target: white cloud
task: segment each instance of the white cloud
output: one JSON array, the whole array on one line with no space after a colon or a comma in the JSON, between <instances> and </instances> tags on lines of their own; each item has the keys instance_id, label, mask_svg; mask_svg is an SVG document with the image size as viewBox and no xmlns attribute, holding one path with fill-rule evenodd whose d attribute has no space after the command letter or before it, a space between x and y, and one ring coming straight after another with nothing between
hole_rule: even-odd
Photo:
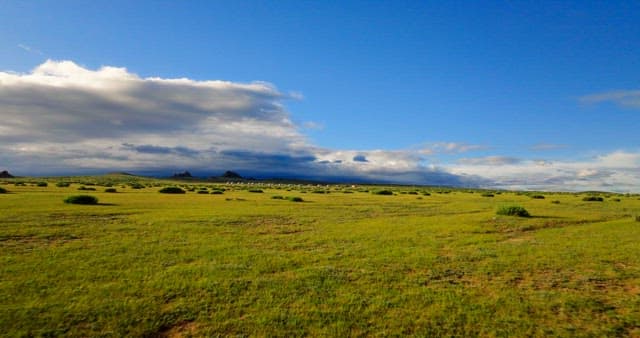
<instances>
[{"instance_id":1,"label":"white cloud","mask_svg":"<svg viewBox=\"0 0 640 338\"><path fill-rule=\"evenodd\" d=\"M611 102L621 106L633 108L640 108L640 90L620 90L616 91L612 91L601 93L592 94L581 97L580 100L582 103L591 104L606 102Z\"/></svg>"},{"instance_id":2,"label":"white cloud","mask_svg":"<svg viewBox=\"0 0 640 338\"><path fill-rule=\"evenodd\" d=\"M487 179L491 182L489 186L512 189L560 190L567 191L599 190L627 192L635 192L640 191L640 152L632 152L616 151L604 155L598 156L590 160L574 161L569 160L565 161L523 160L496 161L492 161L501 157L495 157L468 159L447 168L451 173L459 175L476 175Z\"/></svg>"},{"instance_id":3,"label":"white cloud","mask_svg":"<svg viewBox=\"0 0 640 338\"><path fill-rule=\"evenodd\" d=\"M453 142L438 142L434 143L428 144L418 151L424 155L447 154L457 154L480 150L484 150L488 148L487 146L470 144Z\"/></svg>"},{"instance_id":4,"label":"white cloud","mask_svg":"<svg viewBox=\"0 0 640 338\"><path fill-rule=\"evenodd\" d=\"M361 150L327 149L310 144L302 131L306 127L294 125L283 103L293 95L281 93L275 86L265 82L239 83L224 81L198 81L186 79L143 78L123 68L105 66L94 71L70 61L47 61L26 75L0 71L0 170L9 170L20 175L95 172L114 170L165 173L178 169L212 175L222 170L234 170L255 174L376 181L383 182L454 185L481 185L489 187L528 188L559 190L582 190L591 189L640 191L640 152L613 152L580 162L554 162L513 158L504 156L466 157L453 164L435 166L427 161L437 161L437 154L445 154L449 157L490 148L486 146L455 142L437 142L418 149L396 150Z\"/></svg>"}]
</instances>

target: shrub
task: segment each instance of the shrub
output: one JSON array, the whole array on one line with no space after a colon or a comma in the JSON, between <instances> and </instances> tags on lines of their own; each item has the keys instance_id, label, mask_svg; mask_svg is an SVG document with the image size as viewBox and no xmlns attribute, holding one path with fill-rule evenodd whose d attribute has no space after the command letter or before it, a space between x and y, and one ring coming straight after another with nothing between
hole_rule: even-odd
<instances>
[{"instance_id":1,"label":"shrub","mask_svg":"<svg viewBox=\"0 0 640 338\"><path fill-rule=\"evenodd\" d=\"M560 201L559 200L555 200L550 203L554 204L560 204Z\"/></svg>"},{"instance_id":2,"label":"shrub","mask_svg":"<svg viewBox=\"0 0 640 338\"><path fill-rule=\"evenodd\" d=\"M423 192L422 195L425 196L430 196L432 195L428 192Z\"/></svg>"},{"instance_id":3,"label":"shrub","mask_svg":"<svg viewBox=\"0 0 640 338\"><path fill-rule=\"evenodd\" d=\"M47 187L48 185L48 183L46 182L38 182L37 185L37 187Z\"/></svg>"},{"instance_id":4,"label":"shrub","mask_svg":"<svg viewBox=\"0 0 640 338\"><path fill-rule=\"evenodd\" d=\"M277 195L275 196L270 197L273 199L278 199L283 200L284 198L283 196Z\"/></svg>"},{"instance_id":5,"label":"shrub","mask_svg":"<svg viewBox=\"0 0 640 338\"><path fill-rule=\"evenodd\" d=\"M534 199L545 199L545 196L543 195L532 195L531 198Z\"/></svg>"},{"instance_id":6,"label":"shrub","mask_svg":"<svg viewBox=\"0 0 640 338\"><path fill-rule=\"evenodd\" d=\"M381 190L373 192L373 194L380 195L393 195L393 191L389 190Z\"/></svg>"},{"instance_id":7,"label":"shrub","mask_svg":"<svg viewBox=\"0 0 640 338\"><path fill-rule=\"evenodd\" d=\"M56 187L69 187L70 185L70 183L68 182L58 182L57 184L56 182Z\"/></svg>"},{"instance_id":8,"label":"shrub","mask_svg":"<svg viewBox=\"0 0 640 338\"><path fill-rule=\"evenodd\" d=\"M196 193L201 194L209 194L208 190L200 190Z\"/></svg>"},{"instance_id":9,"label":"shrub","mask_svg":"<svg viewBox=\"0 0 640 338\"><path fill-rule=\"evenodd\" d=\"M259 189L249 189L248 191L252 193L263 193L263 190Z\"/></svg>"},{"instance_id":10,"label":"shrub","mask_svg":"<svg viewBox=\"0 0 640 338\"><path fill-rule=\"evenodd\" d=\"M325 194L330 192L323 190L315 190L311 192L313 193L320 194Z\"/></svg>"},{"instance_id":11,"label":"shrub","mask_svg":"<svg viewBox=\"0 0 640 338\"><path fill-rule=\"evenodd\" d=\"M132 189L143 189L145 186L141 184L137 183L134 183L130 184L130 186Z\"/></svg>"},{"instance_id":12,"label":"shrub","mask_svg":"<svg viewBox=\"0 0 640 338\"><path fill-rule=\"evenodd\" d=\"M488 193L484 193L480 196L485 197L494 197L494 194Z\"/></svg>"},{"instance_id":13,"label":"shrub","mask_svg":"<svg viewBox=\"0 0 640 338\"><path fill-rule=\"evenodd\" d=\"M77 189L77 190L82 191L95 191L96 189L92 187L88 187L82 186Z\"/></svg>"},{"instance_id":14,"label":"shrub","mask_svg":"<svg viewBox=\"0 0 640 338\"><path fill-rule=\"evenodd\" d=\"M64 202L70 204L79 204L90 205L94 205L98 203L98 199L96 197L88 195L74 195L76 196L71 196L65 199Z\"/></svg>"},{"instance_id":15,"label":"shrub","mask_svg":"<svg viewBox=\"0 0 640 338\"><path fill-rule=\"evenodd\" d=\"M0 194L3 194L8 192L9 191L4 188L0 187Z\"/></svg>"},{"instance_id":16,"label":"shrub","mask_svg":"<svg viewBox=\"0 0 640 338\"><path fill-rule=\"evenodd\" d=\"M498 215L514 216L523 217L530 217L530 215L528 211L524 208L520 206L514 205L510 206L503 206L498 209L497 212Z\"/></svg>"},{"instance_id":17,"label":"shrub","mask_svg":"<svg viewBox=\"0 0 640 338\"><path fill-rule=\"evenodd\" d=\"M117 193L117 190L114 188L108 188L104 190L106 191L104 192L109 193Z\"/></svg>"},{"instance_id":18,"label":"shrub","mask_svg":"<svg viewBox=\"0 0 640 338\"><path fill-rule=\"evenodd\" d=\"M617 202L621 202L621 199L619 198L613 198L612 201Z\"/></svg>"},{"instance_id":19,"label":"shrub","mask_svg":"<svg viewBox=\"0 0 640 338\"><path fill-rule=\"evenodd\" d=\"M640 215L636 216L635 215L635 220L636 222L640 222Z\"/></svg>"},{"instance_id":20,"label":"shrub","mask_svg":"<svg viewBox=\"0 0 640 338\"><path fill-rule=\"evenodd\" d=\"M160 193L171 194L185 194L186 192L182 189L178 187L166 187L159 190Z\"/></svg>"},{"instance_id":21,"label":"shrub","mask_svg":"<svg viewBox=\"0 0 640 338\"><path fill-rule=\"evenodd\" d=\"M411 191L409 192L408 193L408 194L412 195L416 195L419 193L415 191Z\"/></svg>"},{"instance_id":22,"label":"shrub","mask_svg":"<svg viewBox=\"0 0 640 338\"><path fill-rule=\"evenodd\" d=\"M596 201L601 202L605 200L601 197L597 196L588 196L581 199L584 201Z\"/></svg>"},{"instance_id":23,"label":"shrub","mask_svg":"<svg viewBox=\"0 0 640 338\"><path fill-rule=\"evenodd\" d=\"M289 197L287 198L289 201L296 202L303 202L304 200L300 197Z\"/></svg>"},{"instance_id":24,"label":"shrub","mask_svg":"<svg viewBox=\"0 0 640 338\"><path fill-rule=\"evenodd\" d=\"M223 191L218 190L214 190L209 194L223 194Z\"/></svg>"}]
</instances>

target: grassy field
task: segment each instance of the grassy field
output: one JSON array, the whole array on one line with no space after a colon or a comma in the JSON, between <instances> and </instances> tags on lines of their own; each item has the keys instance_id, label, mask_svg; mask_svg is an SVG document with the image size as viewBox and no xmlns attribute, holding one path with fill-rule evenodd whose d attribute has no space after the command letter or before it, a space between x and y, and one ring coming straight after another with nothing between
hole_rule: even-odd
<instances>
[{"instance_id":1,"label":"grassy field","mask_svg":"<svg viewBox=\"0 0 640 338\"><path fill-rule=\"evenodd\" d=\"M171 182L120 176L56 179L8 179L0 183L8 192L0 196L0 336L135 336L140 337L249 336L640 336L640 220L640 195L600 195L605 201L582 201L587 194L542 194L544 198L510 192L489 192L431 188L387 187L394 195L373 194L382 187L255 186L174 182L189 191L185 194L162 194L157 191ZM64 204L65 197L86 193L99 198L99 205ZM497 208L510 205L523 206L532 217L497 216ZM68 187L55 186L58 181L74 182ZM301 197L305 202L292 202L289 197ZM223 193L210 194L216 188L224 188ZM110 185L117 193L103 192Z\"/></svg>"}]
</instances>

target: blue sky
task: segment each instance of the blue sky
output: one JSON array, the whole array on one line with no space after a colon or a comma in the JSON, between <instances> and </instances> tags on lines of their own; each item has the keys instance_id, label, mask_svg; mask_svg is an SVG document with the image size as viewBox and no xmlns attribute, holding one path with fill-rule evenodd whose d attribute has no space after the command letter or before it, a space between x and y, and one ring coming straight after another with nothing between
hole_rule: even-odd
<instances>
[{"instance_id":1,"label":"blue sky","mask_svg":"<svg viewBox=\"0 0 640 338\"><path fill-rule=\"evenodd\" d=\"M491 3L402 1L373 2L243 1L214 2L122 1L46 1L30 2L4 1L0 3L0 71L6 77L0 89L0 113L4 119L21 115L20 123L0 122L0 166L27 174L79 172L114 168L142 172L183 168L205 173L231 166L260 175L293 175L338 176L408 183L443 183L534 189L640 191L640 87L640 2L495 2ZM161 137L166 127L152 110L125 134L116 122L99 138L80 132L91 128L77 121L94 124L118 113L103 107L119 102L157 98L157 80L188 79L192 83L171 89L195 100L207 95L192 89L208 81L225 80L228 86L214 86L209 114L194 114L210 108L194 107L170 110L173 118L190 122L176 125L176 130L199 129L188 138L175 131L172 137ZM71 90L84 80L110 84L104 93L112 102L94 109L91 105L96 94ZM119 124L141 113L141 106L120 106ZM221 101L251 98L242 110L227 111ZM119 84L128 76L136 76L140 88L125 93ZM116 80L99 71L105 67L124 69ZM224 131L230 126L247 135L237 141ZM52 87L56 87L56 104L46 101ZM52 85L52 78L76 79L61 85ZM282 132L254 131L266 126ZM81 142L85 152L70 151ZM266 83L266 88L237 86ZM61 134L79 136L62 139Z\"/></svg>"}]
</instances>

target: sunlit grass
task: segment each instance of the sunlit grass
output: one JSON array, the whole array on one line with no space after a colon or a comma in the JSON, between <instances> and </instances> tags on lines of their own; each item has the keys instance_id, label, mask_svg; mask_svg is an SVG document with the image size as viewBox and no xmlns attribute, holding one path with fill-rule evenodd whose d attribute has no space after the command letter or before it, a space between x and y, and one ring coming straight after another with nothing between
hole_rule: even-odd
<instances>
[{"instance_id":1,"label":"sunlit grass","mask_svg":"<svg viewBox=\"0 0 640 338\"><path fill-rule=\"evenodd\" d=\"M54 179L45 187L30 183L1 185L11 192L0 195L0 331L9 336L64 335L68 336L239 335L278 336L306 335L323 336L375 335L464 336L631 336L640 334L640 226L635 217L640 213L638 196L617 196L619 203L606 199L599 204L582 200L583 195L547 193L545 200L503 191L488 199L478 192L394 187L364 187L250 186L192 183L193 193L158 194L163 185L190 189L186 183L149 180L122 182L119 177L78 179L69 177L70 187L58 187ZM100 205L66 205L63 200L88 183L95 183ZM522 218L496 215L497 208L504 205L521 205L534 217ZM117 187L118 193L103 193L105 183ZM380 196L368 191L390 190L396 195ZM198 194L202 187L225 194ZM303 193L302 203L290 203Z\"/></svg>"}]
</instances>

